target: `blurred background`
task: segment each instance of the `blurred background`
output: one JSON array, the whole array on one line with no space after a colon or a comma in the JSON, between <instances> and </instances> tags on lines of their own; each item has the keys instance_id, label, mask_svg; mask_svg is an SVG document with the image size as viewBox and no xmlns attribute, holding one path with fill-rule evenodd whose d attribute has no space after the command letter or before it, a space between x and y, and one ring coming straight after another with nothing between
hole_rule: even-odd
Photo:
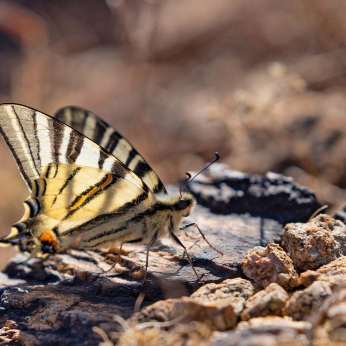
<instances>
[{"instance_id":1,"label":"blurred background","mask_svg":"<svg viewBox=\"0 0 346 346\"><path fill-rule=\"evenodd\" d=\"M52 115L61 107L69 105L81 106L101 116L127 138L143 155L165 183L175 183L184 178L184 171L199 169L219 151L222 161L239 170L256 173L264 173L269 170L293 176L298 181L314 190L321 203L328 203L335 211L346 203L346 29L346 2L338 0L264 0L260 1L224 0L203 1L199 0L0 0L0 103L11 102L23 104ZM12 224L22 217L23 210L22 202L29 194L10 153L1 137L0 142L0 236L7 234ZM2 264L13 252L1 256Z\"/></svg>"}]
</instances>

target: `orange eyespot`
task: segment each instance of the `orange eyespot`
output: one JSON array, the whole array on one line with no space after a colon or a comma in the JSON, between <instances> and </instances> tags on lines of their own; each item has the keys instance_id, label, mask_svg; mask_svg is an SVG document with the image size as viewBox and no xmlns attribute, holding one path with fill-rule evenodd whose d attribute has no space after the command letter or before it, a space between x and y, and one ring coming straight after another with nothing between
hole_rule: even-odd
<instances>
[{"instance_id":1,"label":"orange eyespot","mask_svg":"<svg viewBox=\"0 0 346 346\"><path fill-rule=\"evenodd\" d=\"M57 242L56 235L51 230L47 230L49 231L44 232L39 239L43 243L47 243L53 246L55 250L55 251L59 251L58 244L58 240Z\"/></svg>"}]
</instances>

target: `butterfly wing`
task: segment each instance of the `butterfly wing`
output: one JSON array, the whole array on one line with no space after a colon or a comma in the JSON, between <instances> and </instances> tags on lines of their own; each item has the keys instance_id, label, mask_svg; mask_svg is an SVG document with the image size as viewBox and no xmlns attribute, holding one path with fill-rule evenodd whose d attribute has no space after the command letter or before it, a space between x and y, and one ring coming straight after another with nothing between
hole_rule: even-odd
<instances>
[{"instance_id":1,"label":"butterfly wing","mask_svg":"<svg viewBox=\"0 0 346 346\"><path fill-rule=\"evenodd\" d=\"M120 176L134 183L144 190L148 188L144 182L118 159L88 138L60 121L47 115L28 107L15 104L2 104L0 107L0 132L12 152L21 173L30 190L32 191L33 181L39 178L45 167L50 163L65 163L81 165L102 169Z\"/></svg>"},{"instance_id":2,"label":"butterfly wing","mask_svg":"<svg viewBox=\"0 0 346 346\"><path fill-rule=\"evenodd\" d=\"M110 153L121 161L146 183L149 188L155 193L167 193L164 186L154 171L144 159L132 145L111 126L94 114L79 107L66 107L61 109L55 114L55 118L60 120L84 135L105 149ZM100 164L102 169L102 161Z\"/></svg>"},{"instance_id":3,"label":"butterfly wing","mask_svg":"<svg viewBox=\"0 0 346 346\"><path fill-rule=\"evenodd\" d=\"M26 247L25 251L30 252L35 251L35 256L40 255L40 251L47 252L54 252L70 246L77 238L80 247L93 247L97 245L116 240L135 239L139 235L128 230L128 224L137 218L139 214L146 213L156 202L155 196L149 189L145 191L132 182L116 174L96 168L72 164L52 163L46 166L39 179L34 180L31 194L24 203L26 211L22 219L12 227L12 233L4 239L11 243L15 243L19 240L23 242L34 241L37 246L32 246L31 251ZM23 239L19 237L24 232L30 232L31 237ZM141 222L136 229L141 234Z\"/></svg>"},{"instance_id":4,"label":"butterfly wing","mask_svg":"<svg viewBox=\"0 0 346 346\"><path fill-rule=\"evenodd\" d=\"M124 186L135 186L138 190L138 196L149 195L153 198L153 194L145 183L119 160L85 136L56 119L28 107L14 104L1 104L0 109L0 130L16 161L20 171L30 190L36 193L38 185L43 184L41 175L47 169L52 169L51 163L56 163L53 179L59 175L60 164L67 164L75 169L83 165L108 172L122 181ZM42 213L41 219L36 218L26 224L21 221L37 216L36 211L38 207L35 195L31 195L25 203L27 211L22 220L12 228L11 234L4 238L3 243L19 244L22 251L27 248L34 249L37 244L33 244L36 238L32 239L30 235L33 229L40 229L39 224L47 224L50 228L55 226L45 218L50 216ZM76 182L72 185L68 183L74 178L71 174L63 178L63 182L59 189L63 189L63 183L67 186L75 186ZM102 215L103 210L99 205L93 210ZM57 200L60 201L61 196L57 193ZM68 229L68 221L63 225ZM91 176L90 181L96 183ZM57 180L54 184L62 183Z\"/></svg>"}]
</instances>

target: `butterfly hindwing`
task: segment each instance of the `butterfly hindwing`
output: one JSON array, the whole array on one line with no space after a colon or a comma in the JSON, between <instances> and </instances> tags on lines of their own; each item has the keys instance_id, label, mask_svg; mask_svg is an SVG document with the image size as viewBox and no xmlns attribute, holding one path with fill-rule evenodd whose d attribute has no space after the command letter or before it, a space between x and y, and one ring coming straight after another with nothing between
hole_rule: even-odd
<instances>
[{"instance_id":1,"label":"butterfly hindwing","mask_svg":"<svg viewBox=\"0 0 346 346\"><path fill-rule=\"evenodd\" d=\"M75 107L64 107L55 114L55 117L78 131L106 150L121 161L146 183L149 188L155 193L166 193L166 189L154 171L144 159L132 145L111 126L94 114L81 108ZM100 168L102 168L102 159L100 163Z\"/></svg>"},{"instance_id":2,"label":"butterfly hindwing","mask_svg":"<svg viewBox=\"0 0 346 346\"><path fill-rule=\"evenodd\" d=\"M156 200L154 194L149 190L145 192L135 184L119 176L103 170L85 166L57 163L49 164L38 179L34 181L32 193L25 202L26 212L18 224L13 226L15 229L19 225L25 225L24 229L30 229L32 234L38 241L55 244L56 250L70 246L72 242L78 239L83 247L92 247L99 242L103 243L128 237L132 238L134 234L128 234L127 224L139 214L144 213L153 206Z\"/></svg>"}]
</instances>

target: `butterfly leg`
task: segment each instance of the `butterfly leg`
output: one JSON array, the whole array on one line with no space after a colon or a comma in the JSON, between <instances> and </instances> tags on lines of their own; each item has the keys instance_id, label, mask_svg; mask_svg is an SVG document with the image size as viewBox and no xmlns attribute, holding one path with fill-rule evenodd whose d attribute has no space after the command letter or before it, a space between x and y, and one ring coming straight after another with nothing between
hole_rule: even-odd
<instances>
[{"instance_id":1,"label":"butterfly leg","mask_svg":"<svg viewBox=\"0 0 346 346\"><path fill-rule=\"evenodd\" d=\"M194 266L193 265L191 258L187 251L186 247L182 244L178 237L170 230L170 234L175 242L181 246L182 248L183 246L184 251L186 254L190 264L196 276L200 282L202 285L203 283L196 270Z\"/></svg>"},{"instance_id":2,"label":"butterfly leg","mask_svg":"<svg viewBox=\"0 0 346 346\"><path fill-rule=\"evenodd\" d=\"M104 270L103 273L104 274L109 272L112 271L112 270L116 265L117 262L114 262L108 270Z\"/></svg>"},{"instance_id":3,"label":"butterfly leg","mask_svg":"<svg viewBox=\"0 0 346 346\"><path fill-rule=\"evenodd\" d=\"M145 283L147 275L148 264L149 258L149 253L150 247L154 244L157 239L158 233L156 232L150 242L148 243L147 248L146 261L145 272L143 280L141 285L140 290L141 291Z\"/></svg>"},{"instance_id":4,"label":"butterfly leg","mask_svg":"<svg viewBox=\"0 0 346 346\"><path fill-rule=\"evenodd\" d=\"M202 237L209 246L215 251L223 255L223 253L215 248L206 238L205 236L196 223L191 223L186 225L180 226L180 230L184 230L189 227L193 226L197 226L196 227L201 235L202 235ZM189 235L188 237L190 237ZM186 235L186 232L185 233Z\"/></svg>"},{"instance_id":5,"label":"butterfly leg","mask_svg":"<svg viewBox=\"0 0 346 346\"><path fill-rule=\"evenodd\" d=\"M115 264L121 261L121 257L122 247L125 242L125 244L128 243L135 243L142 242L143 240L143 238L139 238L137 239L126 241L121 243L119 250L118 258L117 261L112 264L112 266L107 270L103 272L105 273L109 272L117 265Z\"/></svg>"}]
</instances>

